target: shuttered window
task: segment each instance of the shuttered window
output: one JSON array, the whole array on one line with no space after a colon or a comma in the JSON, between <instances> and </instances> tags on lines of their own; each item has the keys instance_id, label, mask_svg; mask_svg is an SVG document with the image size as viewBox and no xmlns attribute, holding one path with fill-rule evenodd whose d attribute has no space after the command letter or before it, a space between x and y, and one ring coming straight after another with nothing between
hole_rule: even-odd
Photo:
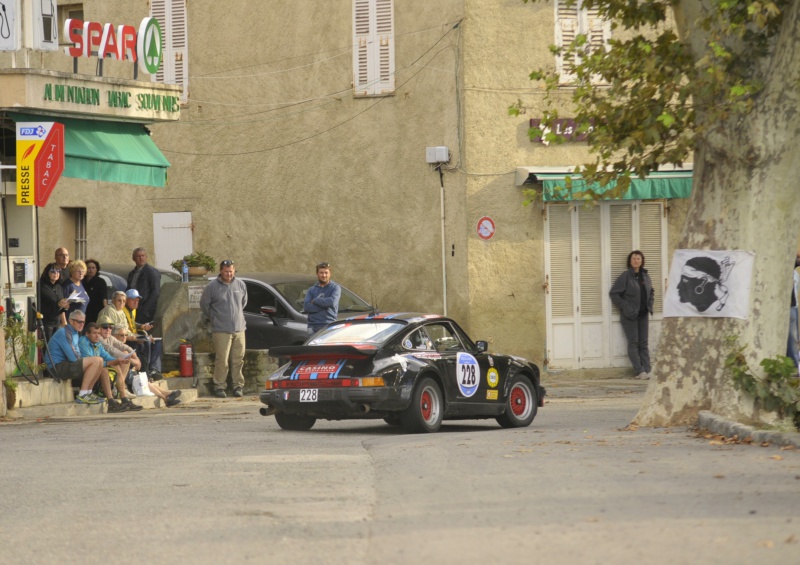
<instances>
[{"instance_id":1,"label":"shuttered window","mask_svg":"<svg viewBox=\"0 0 800 565\"><path fill-rule=\"evenodd\" d=\"M655 291L654 314L660 314L663 310L663 290L665 275L663 271L661 258L663 245L662 236L663 209L662 204L655 202L642 202L639 206L639 248L645 256L645 267L649 274Z\"/></svg>"},{"instance_id":2,"label":"shuttered window","mask_svg":"<svg viewBox=\"0 0 800 565\"><path fill-rule=\"evenodd\" d=\"M567 5L566 0L557 0L555 5L556 13L556 47L566 47L580 34L587 36L586 50L590 51L600 48L606 48L611 32L610 23L600 17L597 8L583 8L581 0L577 0L571 5ZM568 58L560 54L556 58L556 69L560 76L560 83L565 84L573 83L576 79L570 71L571 65L575 62L572 57Z\"/></svg>"},{"instance_id":3,"label":"shuttered window","mask_svg":"<svg viewBox=\"0 0 800 565\"><path fill-rule=\"evenodd\" d=\"M188 99L188 48L186 0L151 0L150 15L156 19L161 27L164 41L163 50L163 63L153 79L158 82L181 85L183 89L181 96L181 102L186 103Z\"/></svg>"},{"instance_id":4,"label":"shuttered window","mask_svg":"<svg viewBox=\"0 0 800 565\"><path fill-rule=\"evenodd\" d=\"M393 6L393 0L354 0L353 7L353 77L354 95L359 96L371 96L391 94L395 88L395 80Z\"/></svg>"},{"instance_id":5,"label":"shuttered window","mask_svg":"<svg viewBox=\"0 0 800 565\"><path fill-rule=\"evenodd\" d=\"M601 208L597 206L593 208L580 210L579 221L580 283L580 315L585 316L599 316L603 314L603 304L604 298L601 285L597 283L601 279L602 257L601 238L597 236L601 230Z\"/></svg>"},{"instance_id":6,"label":"shuttered window","mask_svg":"<svg viewBox=\"0 0 800 565\"><path fill-rule=\"evenodd\" d=\"M573 267L571 207L567 205L553 205L548 208L549 220L549 229L550 269L549 277L552 312L553 317L570 317L574 315L573 296Z\"/></svg>"}]
</instances>

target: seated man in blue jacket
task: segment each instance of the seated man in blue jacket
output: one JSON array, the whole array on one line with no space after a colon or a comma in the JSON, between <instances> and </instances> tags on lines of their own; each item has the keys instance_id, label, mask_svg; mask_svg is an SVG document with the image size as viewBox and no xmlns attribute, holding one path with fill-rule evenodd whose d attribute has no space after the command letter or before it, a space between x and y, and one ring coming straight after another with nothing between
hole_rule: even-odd
<instances>
[{"instance_id":1,"label":"seated man in blue jacket","mask_svg":"<svg viewBox=\"0 0 800 565\"><path fill-rule=\"evenodd\" d=\"M47 365L59 380L80 380L80 391L74 402L81 404L97 404L103 401L91 392L99 380L108 402L108 413L123 412L125 409L121 403L114 400L107 371L103 371L103 359L99 357L84 357L81 353L79 347L79 334L85 323L85 314L79 310L74 310L69 316L67 325L57 330L53 335L48 343L49 354L46 358Z\"/></svg>"},{"instance_id":2,"label":"seated man in blue jacket","mask_svg":"<svg viewBox=\"0 0 800 565\"><path fill-rule=\"evenodd\" d=\"M119 394L119 398L126 410L133 411L143 410L142 406L134 404L127 396L127 392L125 384L127 373L130 367L130 359L116 358L106 351L101 341L102 338L99 324L93 322L86 325L84 335L79 340L79 349L83 357L100 357L103 361L103 366L102 371L105 375L105 379L109 379L107 367L119 367L117 374L116 383Z\"/></svg>"}]
</instances>

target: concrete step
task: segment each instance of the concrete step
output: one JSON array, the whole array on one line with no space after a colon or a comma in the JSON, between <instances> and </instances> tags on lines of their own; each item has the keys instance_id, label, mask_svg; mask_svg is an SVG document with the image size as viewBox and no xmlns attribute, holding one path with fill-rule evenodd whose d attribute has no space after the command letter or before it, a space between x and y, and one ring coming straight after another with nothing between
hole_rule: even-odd
<instances>
[{"instance_id":1,"label":"concrete step","mask_svg":"<svg viewBox=\"0 0 800 565\"><path fill-rule=\"evenodd\" d=\"M60 390L66 386L70 400L58 402L26 406L24 402L20 407L19 402L15 408L8 410L6 417L10 419L35 419L58 418L73 416L99 415L107 412L106 402L95 405L84 405L75 403L70 386L66 383L56 383L46 380L41 382L40 387L47 384ZM164 379L157 382L158 386L165 390L181 390L181 404L187 404L194 402L198 397L198 391L190 386L192 379ZM145 410L149 410L166 408L165 402L155 396L140 396L131 400L136 404L143 406Z\"/></svg>"}]
</instances>

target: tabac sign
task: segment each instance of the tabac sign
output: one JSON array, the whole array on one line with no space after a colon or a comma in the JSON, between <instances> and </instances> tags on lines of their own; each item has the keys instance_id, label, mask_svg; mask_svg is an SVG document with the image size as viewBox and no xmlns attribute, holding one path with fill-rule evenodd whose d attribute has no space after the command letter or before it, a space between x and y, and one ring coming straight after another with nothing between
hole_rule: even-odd
<instances>
[{"instance_id":1,"label":"tabac sign","mask_svg":"<svg viewBox=\"0 0 800 565\"><path fill-rule=\"evenodd\" d=\"M64 168L64 127L62 123L48 122L18 122L16 134L17 170L17 206L44 206L49 198Z\"/></svg>"}]
</instances>

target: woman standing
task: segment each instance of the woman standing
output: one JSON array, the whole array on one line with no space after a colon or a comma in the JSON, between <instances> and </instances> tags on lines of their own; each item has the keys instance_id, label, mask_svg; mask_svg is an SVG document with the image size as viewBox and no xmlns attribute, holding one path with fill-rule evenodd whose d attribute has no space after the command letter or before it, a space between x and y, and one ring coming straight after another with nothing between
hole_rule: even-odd
<instances>
[{"instance_id":1,"label":"woman standing","mask_svg":"<svg viewBox=\"0 0 800 565\"><path fill-rule=\"evenodd\" d=\"M53 333L58 329L66 325L66 320L65 313L68 307L68 303L64 297L64 290L59 281L60 277L60 270L55 264L51 263L45 268L45 272L40 281L41 307L41 311L43 318L44 340L49 341Z\"/></svg>"},{"instance_id":2,"label":"woman standing","mask_svg":"<svg viewBox=\"0 0 800 565\"><path fill-rule=\"evenodd\" d=\"M81 310L85 315L90 299L82 282L86 272L86 265L81 259L70 263L68 267L69 271L69 278L64 284L64 294L69 302L69 307L67 315L75 310ZM74 298L71 301L70 297Z\"/></svg>"},{"instance_id":3,"label":"woman standing","mask_svg":"<svg viewBox=\"0 0 800 565\"><path fill-rule=\"evenodd\" d=\"M627 341L629 358L638 379L648 379L651 368L648 346L648 314L652 314L654 301L654 291L651 280L644 266L645 260L643 253L636 249L628 255L627 268L616 280L609 293L612 303L621 311L621 322Z\"/></svg>"},{"instance_id":4,"label":"woman standing","mask_svg":"<svg viewBox=\"0 0 800 565\"><path fill-rule=\"evenodd\" d=\"M97 274L101 268L98 261L89 258L86 262L86 275L82 283L89 297L89 303L86 312L86 324L97 321L99 312L108 304L107 297L108 290L106 281Z\"/></svg>"}]
</instances>

